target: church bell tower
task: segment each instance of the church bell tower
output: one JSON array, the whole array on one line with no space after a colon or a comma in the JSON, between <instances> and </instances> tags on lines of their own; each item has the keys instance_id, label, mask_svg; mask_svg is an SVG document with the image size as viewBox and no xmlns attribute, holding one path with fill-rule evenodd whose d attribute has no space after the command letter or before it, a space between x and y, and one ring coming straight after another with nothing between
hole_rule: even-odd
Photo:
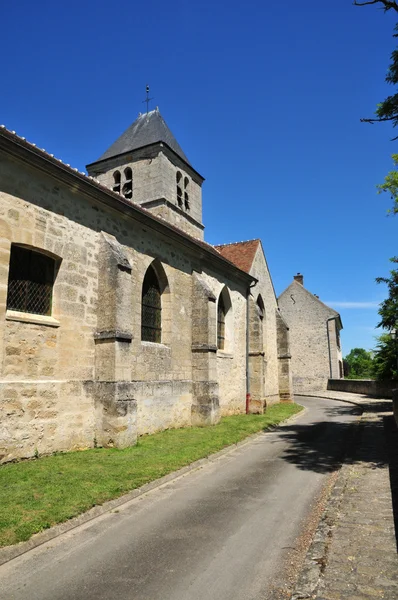
<instances>
[{"instance_id":1,"label":"church bell tower","mask_svg":"<svg viewBox=\"0 0 398 600\"><path fill-rule=\"evenodd\" d=\"M202 206L202 185L204 178L192 167L183 151L162 117L157 107L155 110L139 115L137 119L102 155L99 159L86 167L89 175L94 177L101 183L131 202L140 205L196 238L203 239Z\"/></svg>"}]
</instances>

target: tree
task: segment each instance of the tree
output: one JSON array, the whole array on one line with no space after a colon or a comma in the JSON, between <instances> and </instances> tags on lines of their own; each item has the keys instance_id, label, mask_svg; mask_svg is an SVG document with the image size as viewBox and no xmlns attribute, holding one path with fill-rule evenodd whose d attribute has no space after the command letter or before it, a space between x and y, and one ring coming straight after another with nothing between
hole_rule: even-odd
<instances>
[{"instance_id":1,"label":"tree","mask_svg":"<svg viewBox=\"0 0 398 600\"><path fill-rule=\"evenodd\" d=\"M392 122L393 127L398 126L398 93L394 93L378 104L376 111L376 118L361 118L362 122L372 123L386 121ZM393 204L392 209L386 211L395 215L398 211L398 171L394 170L389 172L385 178L384 183L377 186L379 193L386 192L390 194ZM375 5L379 5L385 13L393 9L398 15L398 2L390 0L366 0L362 2L354 0L354 5L358 6ZM391 53L391 63L389 67L385 78L388 83L394 86L398 85L398 48ZM395 166L398 166L398 154L391 155ZM393 37L398 38L398 23L395 27ZM396 140L398 136L392 139Z\"/></svg>"},{"instance_id":2,"label":"tree","mask_svg":"<svg viewBox=\"0 0 398 600\"><path fill-rule=\"evenodd\" d=\"M389 172L386 176L383 184L377 185L378 193L386 192L390 194L391 199L393 200L393 207L386 212L394 214L398 213L398 170L394 170ZM398 154L393 154L392 157L395 166L398 166Z\"/></svg>"},{"instance_id":3,"label":"tree","mask_svg":"<svg viewBox=\"0 0 398 600\"><path fill-rule=\"evenodd\" d=\"M397 360L397 350L398 352L397 340L392 338L387 332L378 337L378 342L376 346L373 363L373 369L374 375L377 380L389 380L398 379Z\"/></svg>"},{"instance_id":4,"label":"tree","mask_svg":"<svg viewBox=\"0 0 398 600\"><path fill-rule=\"evenodd\" d=\"M376 379L398 379L397 363L398 349L398 340L392 338L389 333L385 333L378 337L378 342L375 350L374 363L374 371ZM376 283L385 283L388 288L388 296L381 304L378 312L381 318L377 326L390 331L398 328L398 270L393 268L390 272L390 277L380 277L376 278ZM394 257L389 260L395 264L398 264L398 257Z\"/></svg>"},{"instance_id":5,"label":"tree","mask_svg":"<svg viewBox=\"0 0 398 600\"><path fill-rule=\"evenodd\" d=\"M397 362L398 350L397 339L393 339L387 332L378 337L373 364L374 372L377 379L398 379L398 371ZM383 277L376 278L377 283L385 283L388 287L388 298L381 303L379 313L381 320L377 326L389 330L398 329L398 269L392 269L389 278ZM361 119L361 121L371 123L385 121L390 121L394 127L398 125L398 93L394 93L381 102L376 108L376 118L370 119ZM398 213L398 169L389 172L385 178L384 183L377 186L379 193L385 192L389 193L393 202L392 210L387 211L394 214ZM391 62L386 75L386 82L394 86L398 86L398 49L394 49L391 55ZM384 12L392 10L398 14L398 2L391 0L366 0L362 2L354 0L354 5L358 6L373 5L380 5ZM394 166L398 167L398 154L392 154ZM394 29L393 37L398 38L398 23ZM391 262L398 264L398 257L392 257Z\"/></svg>"},{"instance_id":6,"label":"tree","mask_svg":"<svg viewBox=\"0 0 398 600\"><path fill-rule=\"evenodd\" d=\"M378 105L376 111L377 118L364 118L360 121L371 123L386 121L391 121L394 127L398 124L398 93L389 96ZM398 84L398 49L395 49L391 55L391 62L385 79L389 84L396 85ZM357 6L374 5L380 5L385 12L392 10L398 14L398 2L387 0L370 0L362 2L355 0L353 4ZM398 37L398 25L395 26L393 37Z\"/></svg>"},{"instance_id":7,"label":"tree","mask_svg":"<svg viewBox=\"0 0 398 600\"><path fill-rule=\"evenodd\" d=\"M379 313L381 319L377 326L389 330L398 328L398 270L393 268L390 272L390 277L380 277L376 278L376 283L385 283L388 287L388 297L380 304ZM398 257L394 257L389 260L397 265L398 262Z\"/></svg>"},{"instance_id":8,"label":"tree","mask_svg":"<svg viewBox=\"0 0 398 600\"><path fill-rule=\"evenodd\" d=\"M348 367L347 379L366 379L373 378L373 358L372 353L362 348L353 348L345 358L344 361Z\"/></svg>"}]
</instances>

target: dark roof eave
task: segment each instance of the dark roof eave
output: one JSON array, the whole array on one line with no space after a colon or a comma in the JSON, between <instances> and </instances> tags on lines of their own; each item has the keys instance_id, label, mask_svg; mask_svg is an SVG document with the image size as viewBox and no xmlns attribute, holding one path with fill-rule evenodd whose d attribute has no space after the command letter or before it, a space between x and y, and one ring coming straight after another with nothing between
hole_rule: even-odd
<instances>
[{"instance_id":1,"label":"dark roof eave","mask_svg":"<svg viewBox=\"0 0 398 600\"><path fill-rule=\"evenodd\" d=\"M162 220L136 204L131 203L125 200L117 194L99 183L62 162L13 133L4 128L0 128L0 148L18 159L26 158L30 165L37 167L41 170L52 175L67 184L71 182L76 185L76 179L79 183L81 190L93 200L125 214L131 216L157 230L164 235L167 235L179 243L193 249L197 252L198 248L210 259L221 265L229 271L233 273L248 284L257 280L252 276L241 270L232 263L223 257L211 246L192 237L181 230Z\"/></svg>"},{"instance_id":2,"label":"dark roof eave","mask_svg":"<svg viewBox=\"0 0 398 600\"><path fill-rule=\"evenodd\" d=\"M133 154L143 149L157 146L157 145L166 147L169 151L188 167L188 169L192 171L203 181L205 181L205 178L185 160L169 146L166 142L158 141L153 143L142 146L139 148L130 150L119 154L95 161L95 162L87 164L86 167L87 171L92 166L107 162L116 158L124 156L129 154Z\"/></svg>"}]
</instances>

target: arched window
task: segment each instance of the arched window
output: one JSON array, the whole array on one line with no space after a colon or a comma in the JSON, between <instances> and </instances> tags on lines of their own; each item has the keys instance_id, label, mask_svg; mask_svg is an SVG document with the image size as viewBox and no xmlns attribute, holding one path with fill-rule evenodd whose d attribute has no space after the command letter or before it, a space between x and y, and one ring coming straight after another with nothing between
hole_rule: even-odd
<instances>
[{"instance_id":1,"label":"arched window","mask_svg":"<svg viewBox=\"0 0 398 600\"><path fill-rule=\"evenodd\" d=\"M259 318L262 320L264 319L265 309L263 300L260 294L257 299L257 309Z\"/></svg>"},{"instance_id":2,"label":"arched window","mask_svg":"<svg viewBox=\"0 0 398 600\"><path fill-rule=\"evenodd\" d=\"M113 187L113 191L119 193L120 193L121 177L121 175L119 171L115 171L113 174L114 183Z\"/></svg>"},{"instance_id":3,"label":"arched window","mask_svg":"<svg viewBox=\"0 0 398 600\"><path fill-rule=\"evenodd\" d=\"M229 352L233 351L234 328L232 306L230 295L227 287L224 286L219 296L217 308L217 349Z\"/></svg>"},{"instance_id":4,"label":"arched window","mask_svg":"<svg viewBox=\"0 0 398 600\"><path fill-rule=\"evenodd\" d=\"M259 350L263 352L264 346L264 325L265 309L263 300L260 294L257 299L256 305L258 322L258 338Z\"/></svg>"},{"instance_id":5,"label":"arched window","mask_svg":"<svg viewBox=\"0 0 398 600\"><path fill-rule=\"evenodd\" d=\"M219 299L217 311L217 349L223 350L225 346L225 321L226 311L222 294Z\"/></svg>"},{"instance_id":6,"label":"arched window","mask_svg":"<svg viewBox=\"0 0 398 600\"><path fill-rule=\"evenodd\" d=\"M190 209L189 196L187 189L188 190L189 181L188 177L185 177L184 180L184 201L185 209L188 210Z\"/></svg>"},{"instance_id":7,"label":"arched window","mask_svg":"<svg viewBox=\"0 0 398 600\"><path fill-rule=\"evenodd\" d=\"M7 309L28 313L43 315L51 315L52 303L52 294L57 268L60 262L43 253L24 247L12 244L11 249L8 284L7 303Z\"/></svg>"},{"instance_id":8,"label":"arched window","mask_svg":"<svg viewBox=\"0 0 398 600\"><path fill-rule=\"evenodd\" d=\"M182 193L182 175L180 171L177 171L176 175L177 193L177 202L179 207L182 208L183 204Z\"/></svg>"},{"instance_id":9,"label":"arched window","mask_svg":"<svg viewBox=\"0 0 398 600\"><path fill-rule=\"evenodd\" d=\"M132 198L133 184L132 170L130 167L126 167L124 171L124 175L125 181L122 192L124 196L127 200Z\"/></svg>"},{"instance_id":10,"label":"arched window","mask_svg":"<svg viewBox=\"0 0 398 600\"><path fill-rule=\"evenodd\" d=\"M151 265L147 271L144 279L142 291L142 308L141 331L141 337L142 341L161 343L161 291L158 279L154 269Z\"/></svg>"}]
</instances>

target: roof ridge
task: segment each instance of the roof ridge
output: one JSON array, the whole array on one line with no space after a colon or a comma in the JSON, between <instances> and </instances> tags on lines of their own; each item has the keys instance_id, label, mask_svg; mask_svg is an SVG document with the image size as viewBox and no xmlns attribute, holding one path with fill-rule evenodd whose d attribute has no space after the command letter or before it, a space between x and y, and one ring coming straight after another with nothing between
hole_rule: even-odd
<instances>
[{"instance_id":1,"label":"roof ridge","mask_svg":"<svg viewBox=\"0 0 398 600\"><path fill-rule=\"evenodd\" d=\"M236 242L232 242L224 244L217 244L214 246L215 248L220 247L236 245L257 241L261 241L260 238L253 238L253 239Z\"/></svg>"}]
</instances>

